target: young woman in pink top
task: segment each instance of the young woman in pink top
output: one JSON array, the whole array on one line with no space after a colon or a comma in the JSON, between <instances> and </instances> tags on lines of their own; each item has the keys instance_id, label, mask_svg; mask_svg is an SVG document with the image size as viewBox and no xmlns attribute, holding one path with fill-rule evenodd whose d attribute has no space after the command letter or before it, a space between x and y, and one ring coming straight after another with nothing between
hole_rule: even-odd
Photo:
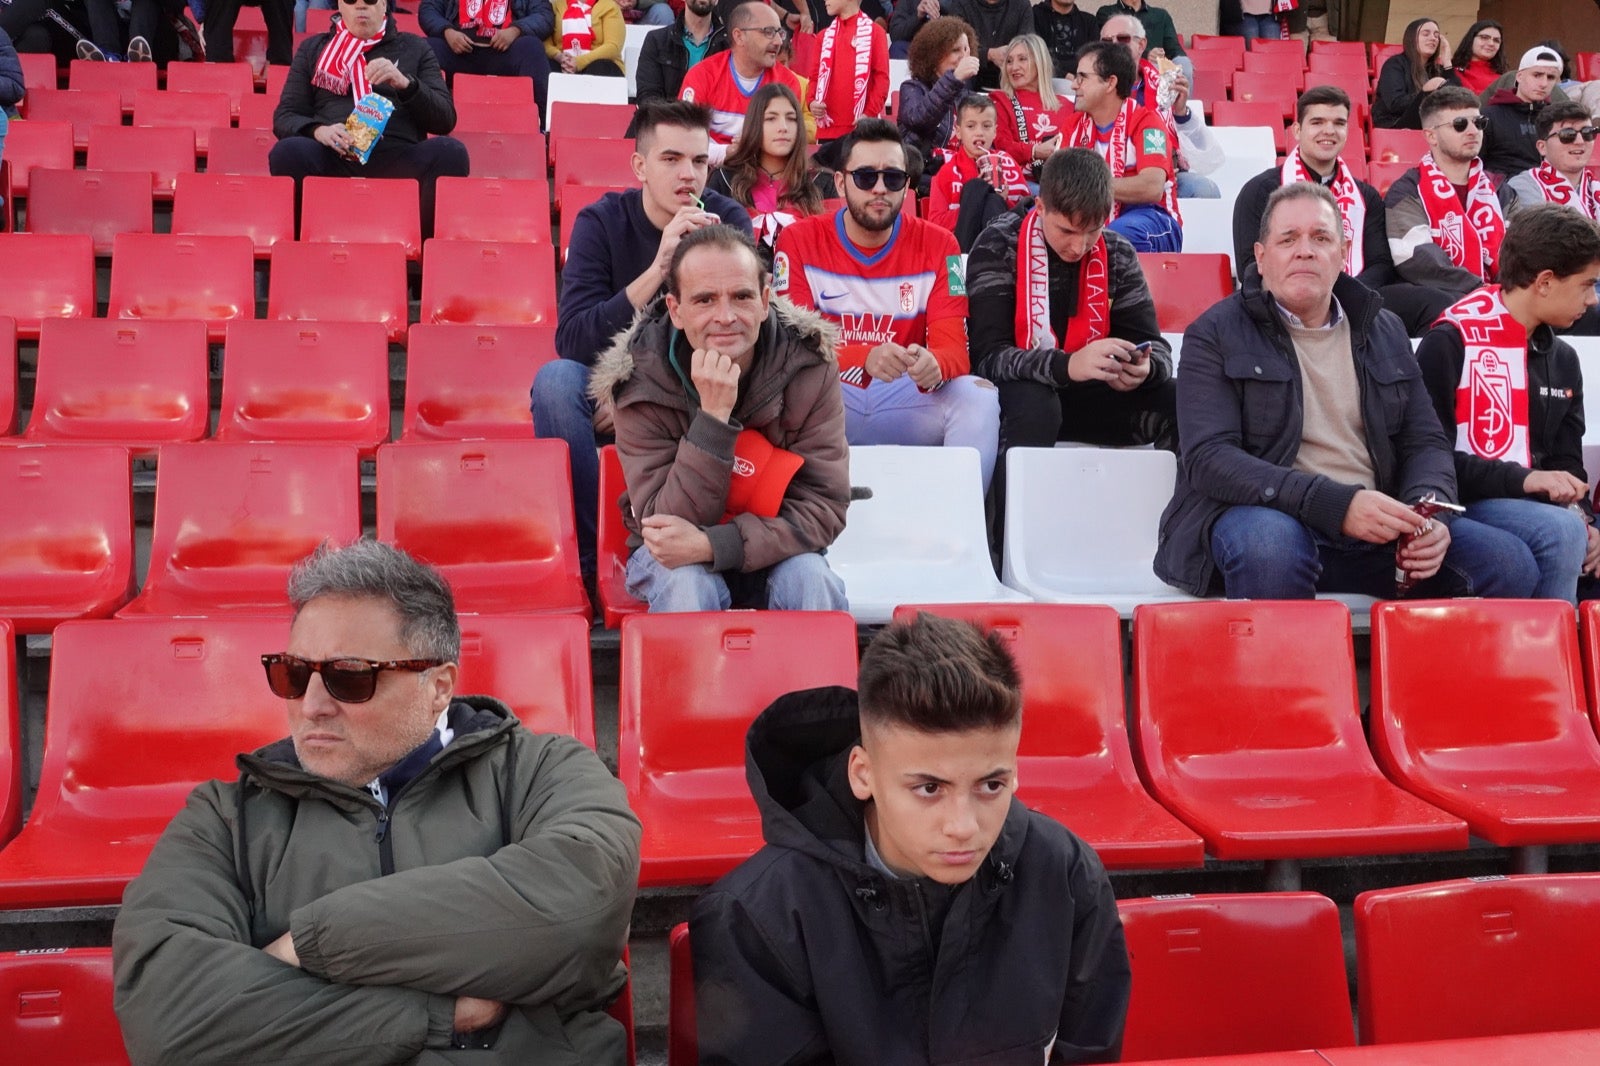
<instances>
[{"instance_id":1,"label":"young woman in pink top","mask_svg":"<svg viewBox=\"0 0 1600 1066\"><path fill-rule=\"evenodd\" d=\"M769 264L777 232L797 219L821 212L823 196L813 181L803 114L798 98L787 86L774 82L762 87L752 97L741 132L722 165L707 182L707 188L729 196L749 211L758 249Z\"/></svg>"}]
</instances>

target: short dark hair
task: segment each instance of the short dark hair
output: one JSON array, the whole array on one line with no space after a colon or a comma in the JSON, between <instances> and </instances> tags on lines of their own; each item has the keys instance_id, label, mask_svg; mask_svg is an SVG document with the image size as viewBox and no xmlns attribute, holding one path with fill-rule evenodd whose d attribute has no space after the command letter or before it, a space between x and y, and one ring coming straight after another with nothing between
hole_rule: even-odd
<instances>
[{"instance_id":1,"label":"short dark hair","mask_svg":"<svg viewBox=\"0 0 1600 1066\"><path fill-rule=\"evenodd\" d=\"M894 622L877 635L862 655L858 678L860 718L864 730L872 726L901 726L923 733L947 733L1012 727L1020 724L1022 711L1021 677L1014 660L997 633L985 633L972 623L919 612L914 620Z\"/></svg>"},{"instance_id":2,"label":"short dark hair","mask_svg":"<svg viewBox=\"0 0 1600 1066\"><path fill-rule=\"evenodd\" d=\"M1109 219L1114 202L1112 178L1109 166L1097 152L1083 148L1069 148L1056 151L1049 156L1040 172L1038 200L1048 212L1064 215L1077 224L1102 225Z\"/></svg>"},{"instance_id":3,"label":"short dark hair","mask_svg":"<svg viewBox=\"0 0 1600 1066\"><path fill-rule=\"evenodd\" d=\"M1578 121L1590 124L1591 114L1587 108L1571 99L1551 103L1538 112L1535 122L1536 140L1546 140L1556 126L1563 122Z\"/></svg>"},{"instance_id":4,"label":"short dark hair","mask_svg":"<svg viewBox=\"0 0 1600 1066\"><path fill-rule=\"evenodd\" d=\"M681 296L680 279L680 267L687 254L695 249L705 247L733 250L743 249L748 252L755 266L758 284L765 282L765 269L751 237L737 228L723 223L694 230L683 236L675 249L669 265L666 282L668 292L676 298Z\"/></svg>"},{"instance_id":5,"label":"short dark hair","mask_svg":"<svg viewBox=\"0 0 1600 1066\"><path fill-rule=\"evenodd\" d=\"M711 110L703 104L682 100L653 100L638 104L635 120L635 149L641 154L645 154L656 129L663 126L710 132Z\"/></svg>"},{"instance_id":6,"label":"short dark hair","mask_svg":"<svg viewBox=\"0 0 1600 1066\"><path fill-rule=\"evenodd\" d=\"M1445 85L1424 96L1419 107L1420 124L1425 129L1433 124L1433 119L1444 112L1460 110L1482 110L1479 98L1469 90L1459 85Z\"/></svg>"},{"instance_id":7,"label":"short dark hair","mask_svg":"<svg viewBox=\"0 0 1600 1066\"><path fill-rule=\"evenodd\" d=\"M895 123L884 119L864 117L858 120L850 133L846 134L837 156L839 168L844 170L856 145L863 143L892 143L900 146L908 167L910 158L914 155L921 155L907 149L902 135Z\"/></svg>"},{"instance_id":8,"label":"short dark hair","mask_svg":"<svg viewBox=\"0 0 1600 1066\"><path fill-rule=\"evenodd\" d=\"M1345 108L1348 113L1352 110L1350 97L1344 89L1333 85L1317 85L1305 91L1299 96L1296 106L1296 122L1303 122L1307 111L1314 106L1332 106Z\"/></svg>"},{"instance_id":9,"label":"short dark hair","mask_svg":"<svg viewBox=\"0 0 1600 1066\"><path fill-rule=\"evenodd\" d=\"M1327 188L1317 182L1301 181L1278 187L1270 194L1265 204L1258 229L1257 242L1265 245L1274 212L1281 203L1296 199L1313 199L1322 202L1331 209L1338 232L1343 235L1342 216L1336 199Z\"/></svg>"},{"instance_id":10,"label":"short dark hair","mask_svg":"<svg viewBox=\"0 0 1600 1066\"><path fill-rule=\"evenodd\" d=\"M460 631L451 588L439 571L391 545L375 540L361 539L342 547L328 540L293 566L288 581L288 595L295 617L312 601L324 597L387 601L400 621L399 639L412 655L454 662L460 658Z\"/></svg>"},{"instance_id":11,"label":"short dark hair","mask_svg":"<svg viewBox=\"0 0 1600 1066\"><path fill-rule=\"evenodd\" d=\"M1085 44L1079 50L1076 57L1079 62L1086 57L1092 58L1094 65L1094 73L1103 79L1115 78L1117 95L1124 100L1130 96L1137 78L1137 69L1132 56L1127 48L1119 44L1095 40Z\"/></svg>"},{"instance_id":12,"label":"short dark hair","mask_svg":"<svg viewBox=\"0 0 1600 1066\"><path fill-rule=\"evenodd\" d=\"M1600 261L1600 227L1573 208L1555 203L1538 203L1518 210L1509 223L1500 249L1499 280L1505 289L1527 289L1542 271L1549 270L1558 278L1570 277Z\"/></svg>"},{"instance_id":13,"label":"short dark hair","mask_svg":"<svg viewBox=\"0 0 1600 1066\"><path fill-rule=\"evenodd\" d=\"M971 110L987 110L992 111L996 110L995 102L989 94L978 92L970 92L962 96L957 105L955 112L958 122L962 113Z\"/></svg>"}]
</instances>

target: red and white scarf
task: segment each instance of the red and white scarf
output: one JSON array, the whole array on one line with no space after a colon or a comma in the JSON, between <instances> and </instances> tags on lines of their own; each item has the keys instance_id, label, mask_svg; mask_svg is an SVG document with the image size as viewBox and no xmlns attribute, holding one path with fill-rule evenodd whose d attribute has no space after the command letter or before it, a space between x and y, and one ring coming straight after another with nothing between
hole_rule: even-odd
<instances>
[{"instance_id":1,"label":"red and white scarf","mask_svg":"<svg viewBox=\"0 0 1600 1066\"><path fill-rule=\"evenodd\" d=\"M1160 99L1161 72L1158 66L1148 59L1140 59L1139 64L1139 78L1138 89L1129 98L1142 101L1141 105L1157 111L1166 124L1171 143L1175 171L1186 171L1190 168L1181 146L1175 115L1170 106L1162 106Z\"/></svg>"},{"instance_id":2,"label":"red and white scarf","mask_svg":"<svg viewBox=\"0 0 1600 1066\"><path fill-rule=\"evenodd\" d=\"M1492 184L1479 159L1472 160L1467 182L1469 189L1465 212L1453 185L1435 163L1432 154L1423 155L1418 166L1419 195L1434 240L1446 253L1453 264L1490 281L1497 275L1499 249L1505 233L1505 221Z\"/></svg>"},{"instance_id":3,"label":"red and white scarf","mask_svg":"<svg viewBox=\"0 0 1600 1066\"><path fill-rule=\"evenodd\" d=\"M1057 348L1071 354L1091 342L1109 336L1110 301L1107 251L1103 235L1079 263L1077 313L1068 319L1064 336L1057 338L1052 325L1049 295L1049 254L1036 208L1027 212L1022 221L1018 239L1015 337L1017 346L1032 349Z\"/></svg>"},{"instance_id":4,"label":"red and white scarf","mask_svg":"<svg viewBox=\"0 0 1600 1066\"><path fill-rule=\"evenodd\" d=\"M511 23L511 7L510 0L459 0L458 24L463 30L475 32L478 36L490 36L501 29L507 28Z\"/></svg>"},{"instance_id":5,"label":"red and white scarf","mask_svg":"<svg viewBox=\"0 0 1600 1066\"><path fill-rule=\"evenodd\" d=\"M1081 112L1069 140L1068 147L1086 147L1101 154L1110 168L1113 179L1123 176L1127 167L1128 129L1133 112L1138 105L1131 95L1119 109L1106 144L1102 147L1098 139L1098 128L1092 116L1087 112ZM1120 213L1121 203L1113 202L1109 220L1115 220Z\"/></svg>"},{"instance_id":6,"label":"red and white scarf","mask_svg":"<svg viewBox=\"0 0 1600 1066\"><path fill-rule=\"evenodd\" d=\"M819 63L812 96L813 101L827 102L827 95L833 72L834 52L841 22L854 20L854 29L849 48L855 59L852 104L853 112L848 121L829 115L829 125L848 125L853 127L854 123L865 115L870 68L873 22L862 13L858 12L848 20L835 19L826 28L821 41Z\"/></svg>"},{"instance_id":7,"label":"red and white scarf","mask_svg":"<svg viewBox=\"0 0 1600 1066\"><path fill-rule=\"evenodd\" d=\"M1546 160L1531 172L1546 201L1574 207L1590 219L1600 221L1600 185L1585 172L1581 178L1582 190L1574 189L1571 183Z\"/></svg>"},{"instance_id":8,"label":"red and white scarf","mask_svg":"<svg viewBox=\"0 0 1600 1066\"><path fill-rule=\"evenodd\" d=\"M1338 204L1347 246L1345 272L1353 277L1360 274L1364 266L1363 242L1365 217L1365 203L1359 186L1350 169L1341 159L1337 159L1334 179L1329 188ZM1287 185L1302 181L1320 184L1319 179L1305 166L1297 147L1290 153L1281 169L1281 185Z\"/></svg>"},{"instance_id":9,"label":"red and white scarf","mask_svg":"<svg viewBox=\"0 0 1600 1066\"><path fill-rule=\"evenodd\" d=\"M358 101L372 90L366 75L365 54L382 41L387 27L381 27L375 36L366 40L358 39L340 22L335 22L332 36L323 50L311 79L313 84L336 93L350 92Z\"/></svg>"},{"instance_id":10,"label":"red and white scarf","mask_svg":"<svg viewBox=\"0 0 1600 1066\"><path fill-rule=\"evenodd\" d=\"M560 31L562 48L567 51L587 52L592 49L594 40L593 26L591 13L594 5L585 3L580 0L569 0L561 16Z\"/></svg>"},{"instance_id":11,"label":"red and white scarf","mask_svg":"<svg viewBox=\"0 0 1600 1066\"><path fill-rule=\"evenodd\" d=\"M1486 286L1468 294L1443 312L1440 318L1455 327L1464 341L1465 357L1456 393L1456 450L1490 460L1503 460L1531 468L1527 371L1527 332L1502 303L1500 286Z\"/></svg>"}]
</instances>

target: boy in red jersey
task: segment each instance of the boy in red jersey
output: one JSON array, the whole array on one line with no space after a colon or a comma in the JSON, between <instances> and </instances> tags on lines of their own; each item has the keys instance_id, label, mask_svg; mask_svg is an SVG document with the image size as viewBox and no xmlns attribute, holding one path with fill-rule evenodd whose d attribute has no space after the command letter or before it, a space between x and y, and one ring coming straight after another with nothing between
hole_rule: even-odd
<instances>
[{"instance_id":1,"label":"boy in red jersey","mask_svg":"<svg viewBox=\"0 0 1600 1066\"><path fill-rule=\"evenodd\" d=\"M932 179L931 204L926 215L928 220L954 233L963 250L968 252L986 220L1012 207L1030 194L1025 176L1011 155L994 149L998 116L994 100L986 94L970 93L958 104L955 134L960 147Z\"/></svg>"}]
</instances>

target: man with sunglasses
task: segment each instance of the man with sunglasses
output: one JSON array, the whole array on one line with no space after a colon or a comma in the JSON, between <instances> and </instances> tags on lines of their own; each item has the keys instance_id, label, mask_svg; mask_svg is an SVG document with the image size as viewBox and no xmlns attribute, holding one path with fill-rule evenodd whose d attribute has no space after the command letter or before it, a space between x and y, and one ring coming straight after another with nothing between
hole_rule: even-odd
<instances>
[{"instance_id":1,"label":"man with sunglasses","mask_svg":"<svg viewBox=\"0 0 1600 1066\"><path fill-rule=\"evenodd\" d=\"M908 182L907 149L893 122L864 118L844 140L836 183L847 203L836 212L802 219L780 232L774 255L774 290L795 303L815 310L839 329L837 355L849 443L971 447L977 451L985 492L992 476L999 432L999 401L993 384L971 374L967 338L967 303L959 245L953 233L935 223L901 214Z\"/></svg>"},{"instance_id":2,"label":"man with sunglasses","mask_svg":"<svg viewBox=\"0 0 1600 1066\"><path fill-rule=\"evenodd\" d=\"M787 36L777 9L759 0L751 0L734 8L727 22L730 44L726 53L711 55L690 67L679 90L679 99L699 103L712 111L710 166L721 166L727 151L741 133L750 96L773 80L790 88L800 100L806 96L796 75L779 61ZM809 139L815 139L816 123L808 108L804 110L803 117Z\"/></svg>"},{"instance_id":3,"label":"man with sunglasses","mask_svg":"<svg viewBox=\"0 0 1600 1066\"><path fill-rule=\"evenodd\" d=\"M1600 184L1585 172L1593 156L1596 137L1600 130L1586 108L1572 100L1551 104L1542 111L1537 121L1537 146L1542 159L1540 164L1511 177L1502 188L1501 198L1506 204L1508 216L1514 218L1521 209L1533 204L1550 202L1569 206L1592 221L1600 221Z\"/></svg>"},{"instance_id":4,"label":"man with sunglasses","mask_svg":"<svg viewBox=\"0 0 1600 1066\"><path fill-rule=\"evenodd\" d=\"M452 1062L451 1049L481 1049L473 1060L488 1063L583 1062L621 1066L627 1054L625 1032L603 1012L625 982L621 958L636 889L640 827L621 786L590 748L565 735L531 732L506 705L486 696L456 696L461 635L449 586L436 571L377 541L324 546L294 569L288 584L294 615L284 652L262 655L268 688L285 703L289 737L238 758L238 780L203 783L168 827L126 892L113 934L116 1011L133 1062Z\"/></svg>"},{"instance_id":5,"label":"man with sunglasses","mask_svg":"<svg viewBox=\"0 0 1600 1066\"><path fill-rule=\"evenodd\" d=\"M1497 277L1499 247L1505 232L1504 209L1479 155L1488 120L1481 114L1476 96L1461 86L1443 86L1424 97L1418 109L1430 151L1415 166L1396 180L1385 195L1386 227L1392 257L1401 279L1456 299Z\"/></svg>"},{"instance_id":6,"label":"man with sunglasses","mask_svg":"<svg viewBox=\"0 0 1600 1066\"><path fill-rule=\"evenodd\" d=\"M1496 91L1483 107L1483 114L1488 120L1481 155L1486 168L1498 182L1540 164L1540 154L1536 146L1538 117L1548 104L1552 91L1560 81L1563 67L1562 57L1550 47L1537 46L1524 53L1518 66L1513 87Z\"/></svg>"}]
</instances>

